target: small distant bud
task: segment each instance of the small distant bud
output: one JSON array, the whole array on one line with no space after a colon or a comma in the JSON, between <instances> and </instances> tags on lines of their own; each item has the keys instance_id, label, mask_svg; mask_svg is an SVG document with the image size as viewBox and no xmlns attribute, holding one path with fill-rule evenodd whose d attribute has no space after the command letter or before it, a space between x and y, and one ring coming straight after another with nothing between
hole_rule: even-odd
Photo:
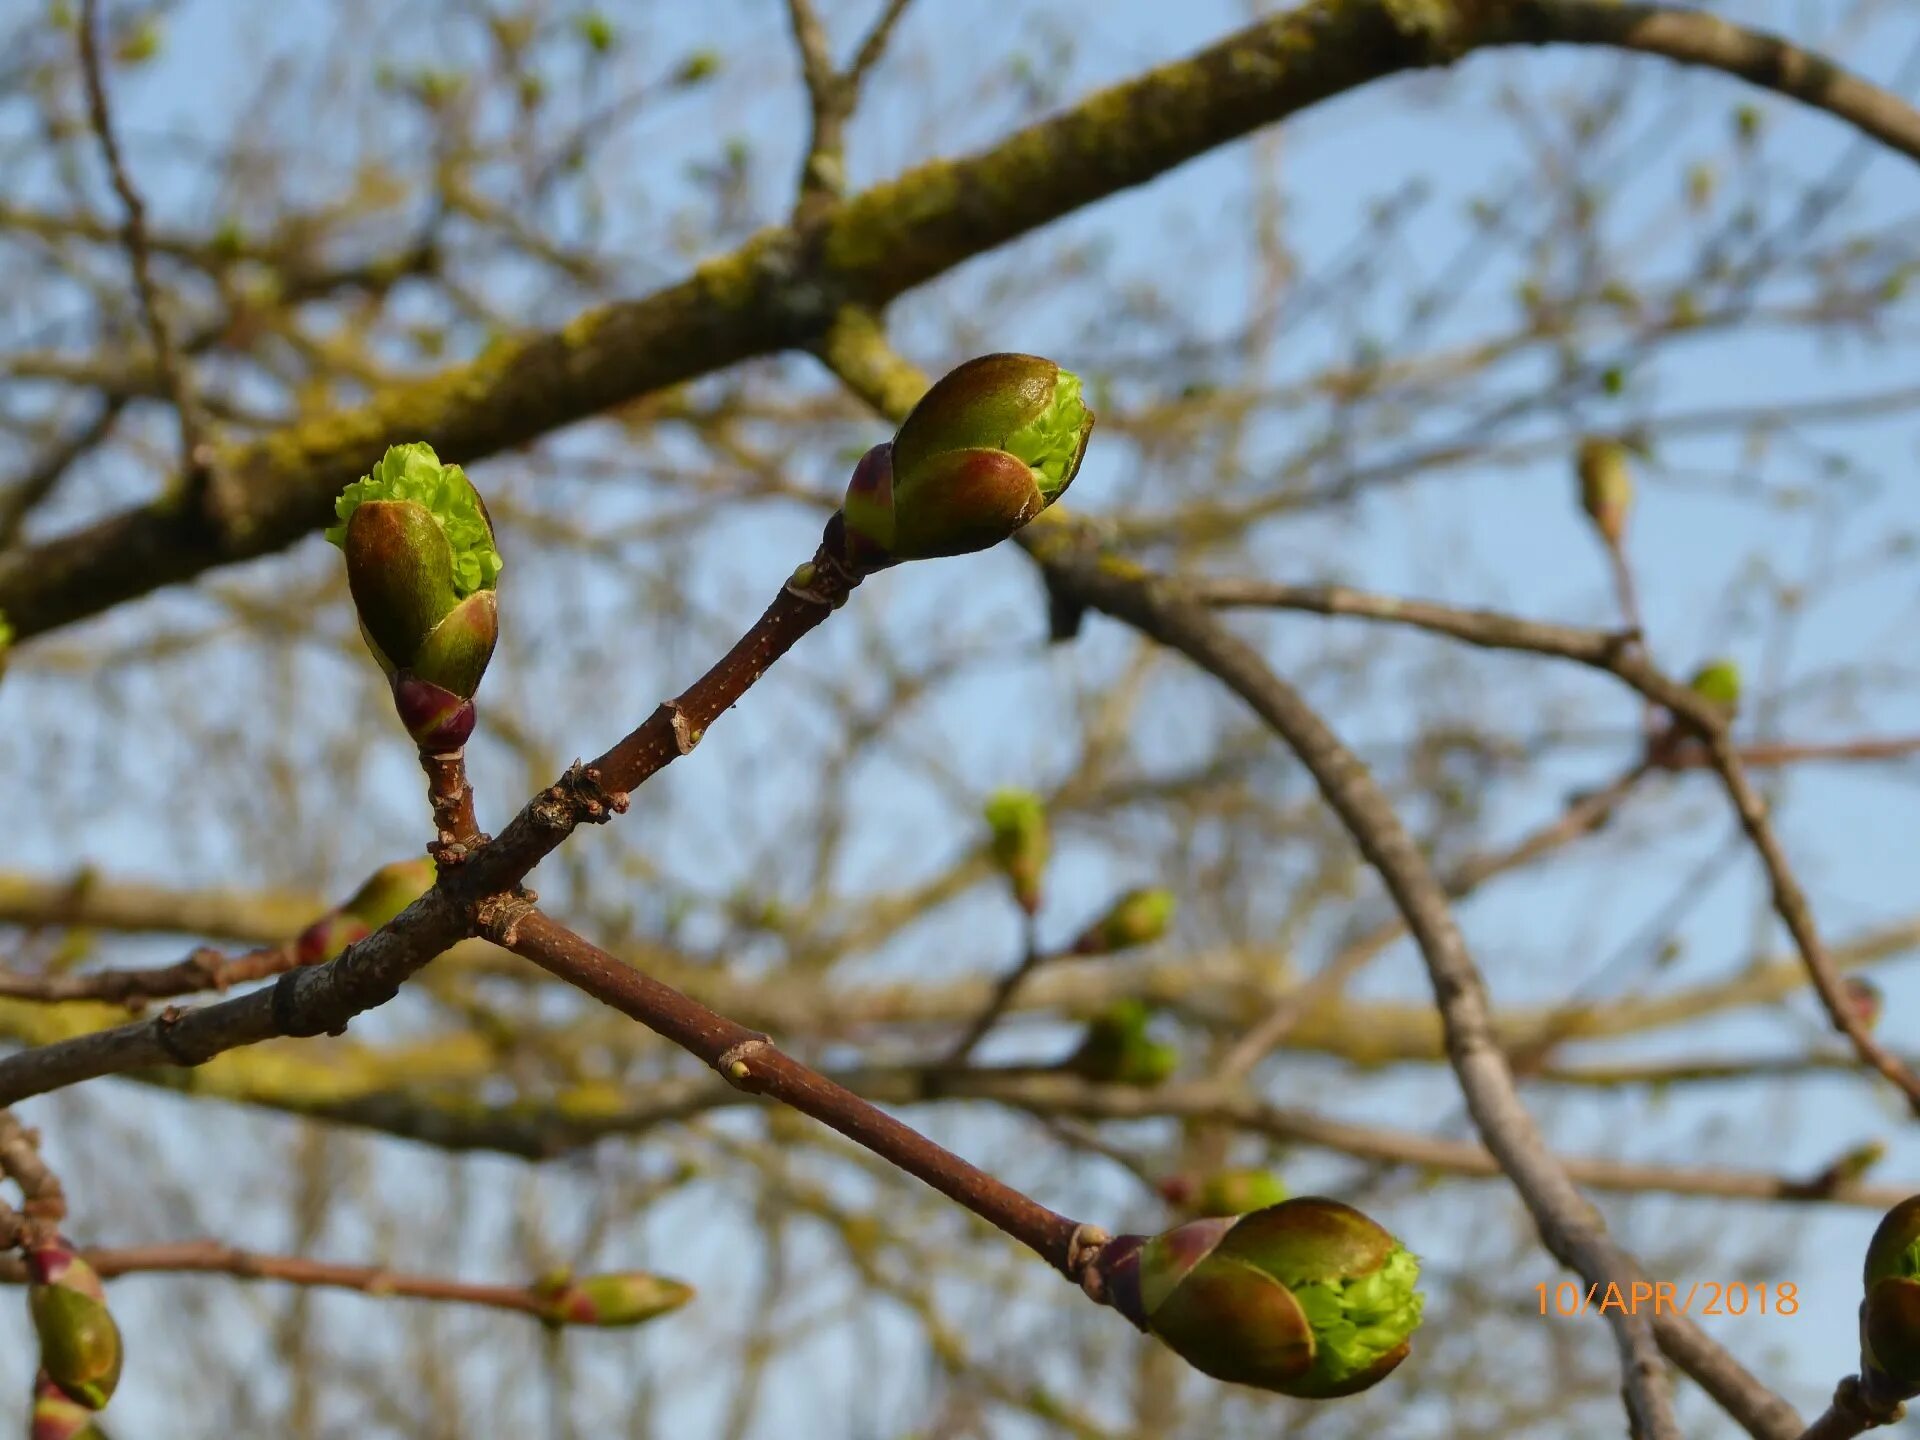
<instances>
[{"instance_id":1,"label":"small distant bud","mask_svg":"<svg viewBox=\"0 0 1920 1440\"><path fill-rule=\"evenodd\" d=\"M1633 498L1633 488L1625 446L1614 440L1589 437L1580 442L1577 464L1582 506L1608 545L1617 546L1623 538Z\"/></svg>"},{"instance_id":2,"label":"small distant bud","mask_svg":"<svg viewBox=\"0 0 1920 1440\"><path fill-rule=\"evenodd\" d=\"M578 16L575 21L576 31L591 51L597 54L605 54L613 48L617 37L615 29L610 19L599 11L589 11Z\"/></svg>"},{"instance_id":3,"label":"small distant bud","mask_svg":"<svg viewBox=\"0 0 1920 1440\"><path fill-rule=\"evenodd\" d=\"M1419 1261L1388 1232L1356 1209L1326 1198L1302 1197L1236 1217L1203 1218L1153 1237L1123 1236L1109 1243L1096 1263L1111 1303L1139 1327L1154 1335L1197 1369L1216 1378L1301 1398L1327 1398L1354 1394L1379 1382L1405 1359L1425 1300L1417 1289Z\"/></svg>"},{"instance_id":4,"label":"small distant bud","mask_svg":"<svg viewBox=\"0 0 1920 1440\"><path fill-rule=\"evenodd\" d=\"M679 86L689 86L697 84L717 74L721 68L722 62L720 54L712 49L701 49L690 53L674 70L671 77L672 83Z\"/></svg>"},{"instance_id":5,"label":"small distant bud","mask_svg":"<svg viewBox=\"0 0 1920 1440\"><path fill-rule=\"evenodd\" d=\"M1127 891L1097 920L1078 937L1072 947L1074 953L1084 955L1108 954L1150 944L1162 937L1170 926L1176 907L1176 898L1170 889L1143 887Z\"/></svg>"},{"instance_id":6,"label":"small distant bud","mask_svg":"<svg viewBox=\"0 0 1920 1440\"><path fill-rule=\"evenodd\" d=\"M1903 1387L1920 1390L1920 1194L1900 1202L1885 1215L1868 1245L1863 1275L1865 1294L1862 1313L1863 1358Z\"/></svg>"},{"instance_id":7,"label":"small distant bud","mask_svg":"<svg viewBox=\"0 0 1920 1440\"><path fill-rule=\"evenodd\" d=\"M434 885L437 872L433 861L425 856L414 859L391 862L377 869L354 893L341 908L371 929L377 929L392 920Z\"/></svg>"},{"instance_id":8,"label":"small distant bud","mask_svg":"<svg viewBox=\"0 0 1920 1440\"><path fill-rule=\"evenodd\" d=\"M71 1398L42 1370L36 1378L30 1419L29 1440L104 1440L103 1433L94 1425L95 1411Z\"/></svg>"},{"instance_id":9,"label":"small distant bud","mask_svg":"<svg viewBox=\"0 0 1920 1440\"><path fill-rule=\"evenodd\" d=\"M995 353L966 362L935 383L907 417L892 442L870 451L853 473L843 511L850 561L870 569L901 561L966 553L987 548L1014 533L1064 494L1078 470L1095 417L1082 400L1080 378L1042 357Z\"/></svg>"},{"instance_id":10,"label":"small distant bud","mask_svg":"<svg viewBox=\"0 0 1920 1440\"><path fill-rule=\"evenodd\" d=\"M644 1272L618 1272L573 1279L567 1271L545 1275L533 1288L549 1306L545 1315L550 1324L618 1328L635 1326L682 1307L694 1297L693 1288L680 1282Z\"/></svg>"},{"instance_id":11,"label":"small distant bud","mask_svg":"<svg viewBox=\"0 0 1920 1440\"><path fill-rule=\"evenodd\" d=\"M1877 1025L1884 1008L1884 995L1878 986L1865 977L1849 976L1842 979L1840 987L1844 1003L1863 1029L1870 1031Z\"/></svg>"},{"instance_id":12,"label":"small distant bud","mask_svg":"<svg viewBox=\"0 0 1920 1440\"><path fill-rule=\"evenodd\" d=\"M1285 1201L1290 1193L1281 1178L1270 1171L1254 1169L1229 1169L1210 1173L1198 1179L1187 1175L1171 1176L1161 1182L1158 1190L1168 1203L1196 1218L1235 1216L1271 1207Z\"/></svg>"},{"instance_id":13,"label":"small distant bud","mask_svg":"<svg viewBox=\"0 0 1920 1440\"><path fill-rule=\"evenodd\" d=\"M28 1305L41 1347L43 1369L68 1397L93 1410L105 1407L119 1379L122 1362L121 1336L108 1308L98 1274L63 1238L27 1249Z\"/></svg>"},{"instance_id":14,"label":"small distant bud","mask_svg":"<svg viewBox=\"0 0 1920 1440\"><path fill-rule=\"evenodd\" d=\"M1741 674L1734 661L1722 658L1710 662L1700 667L1689 680L1689 686L1695 693L1730 717L1737 711L1741 695Z\"/></svg>"},{"instance_id":15,"label":"small distant bud","mask_svg":"<svg viewBox=\"0 0 1920 1440\"><path fill-rule=\"evenodd\" d=\"M1152 1037L1149 1031L1153 1013L1145 1003L1132 997L1114 1003L1089 1023L1079 1047L1061 1066L1068 1072L1099 1083L1149 1087L1164 1083L1178 1067L1179 1053L1175 1047Z\"/></svg>"},{"instance_id":16,"label":"small distant bud","mask_svg":"<svg viewBox=\"0 0 1920 1440\"><path fill-rule=\"evenodd\" d=\"M1038 912L1042 899L1044 877L1050 853L1050 835L1043 801L1030 791L1005 787L991 794L983 811L990 831L990 848L994 864L1007 879L1017 901L1029 915Z\"/></svg>"},{"instance_id":17,"label":"small distant bud","mask_svg":"<svg viewBox=\"0 0 1920 1440\"><path fill-rule=\"evenodd\" d=\"M402 721L424 750L445 752L463 744L474 723L470 704L497 642L498 621L495 589L502 564L483 502L459 466L442 464L429 445L393 446L371 474L348 486L335 504L340 522L325 533L345 554L349 583L363 635L392 686Z\"/></svg>"}]
</instances>

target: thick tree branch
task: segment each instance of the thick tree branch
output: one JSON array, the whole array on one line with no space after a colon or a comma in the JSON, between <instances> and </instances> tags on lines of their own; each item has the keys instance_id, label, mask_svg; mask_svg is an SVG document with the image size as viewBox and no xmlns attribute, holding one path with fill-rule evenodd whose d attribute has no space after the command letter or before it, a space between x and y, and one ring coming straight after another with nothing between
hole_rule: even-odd
<instances>
[{"instance_id":1,"label":"thick tree branch","mask_svg":"<svg viewBox=\"0 0 1920 1440\"><path fill-rule=\"evenodd\" d=\"M1631 49L1726 71L1831 112L1906 155L1920 159L1920 113L1893 96L1780 40L1692 12L1582 0L1322 0L1244 29L1190 58L1158 67L967 158L932 162L853 198L800 229L774 228L654 295L589 311L560 331L499 343L468 366L387 391L363 408L298 424L248 445L224 447L213 458L214 483L203 504L170 495L0 559L0 607L23 640L214 567L277 550L329 520L332 498L398 438L425 439L449 459L470 463L631 399L762 354L817 345L847 301L879 305L964 261L1325 99L1394 73L1449 62L1478 47L1566 42Z\"/></svg>"}]
</instances>

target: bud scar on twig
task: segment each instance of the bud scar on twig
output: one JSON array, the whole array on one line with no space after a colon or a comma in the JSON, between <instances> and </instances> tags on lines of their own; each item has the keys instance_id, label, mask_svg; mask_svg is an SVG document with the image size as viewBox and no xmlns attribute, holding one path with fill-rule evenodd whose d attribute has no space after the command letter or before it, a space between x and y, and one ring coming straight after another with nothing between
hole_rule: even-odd
<instances>
[{"instance_id":1,"label":"bud scar on twig","mask_svg":"<svg viewBox=\"0 0 1920 1440\"><path fill-rule=\"evenodd\" d=\"M512 946L517 939L519 923L535 911L538 895L527 887L519 887L514 891L491 895L481 902L475 912L475 926L478 934L504 948Z\"/></svg>"},{"instance_id":2,"label":"bud scar on twig","mask_svg":"<svg viewBox=\"0 0 1920 1440\"><path fill-rule=\"evenodd\" d=\"M1066 1267L1068 1277L1078 1283L1087 1296L1097 1303L1106 1303L1105 1282L1097 1262L1105 1246L1110 1243L1112 1237L1102 1227L1083 1223L1076 1228L1069 1240Z\"/></svg>"}]
</instances>

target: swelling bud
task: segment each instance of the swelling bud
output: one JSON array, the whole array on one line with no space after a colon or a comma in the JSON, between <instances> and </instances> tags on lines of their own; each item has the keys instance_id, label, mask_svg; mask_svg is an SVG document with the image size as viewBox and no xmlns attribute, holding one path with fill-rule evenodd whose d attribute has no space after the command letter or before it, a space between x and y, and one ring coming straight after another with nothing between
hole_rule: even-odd
<instances>
[{"instance_id":1,"label":"swelling bud","mask_svg":"<svg viewBox=\"0 0 1920 1440\"><path fill-rule=\"evenodd\" d=\"M1633 498L1633 488L1625 446L1617 441L1589 436L1581 442L1576 462L1582 507L1609 546L1618 546L1622 541Z\"/></svg>"},{"instance_id":2,"label":"swelling bud","mask_svg":"<svg viewBox=\"0 0 1920 1440\"><path fill-rule=\"evenodd\" d=\"M1422 1310L1417 1257L1360 1211L1331 1199L1304 1196L1242 1216L1199 1219L1152 1237L1122 1236L1105 1246L1095 1264L1110 1304L1197 1369L1216 1378L1300 1398L1328 1398L1356 1393L1378 1383L1405 1359Z\"/></svg>"},{"instance_id":3,"label":"swelling bud","mask_svg":"<svg viewBox=\"0 0 1920 1440\"><path fill-rule=\"evenodd\" d=\"M1025 790L1004 788L991 794L983 810L990 833L990 851L994 865L1006 878L1020 907L1031 916L1041 905L1043 879L1050 852L1050 837L1044 805L1037 795Z\"/></svg>"},{"instance_id":4,"label":"swelling bud","mask_svg":"<svg viewBox=\"0 0 1920 1440\"><path fill-rule=\"evenodd\" d=\"M63 1238L27 1249L28 1307L40 1343L42 1368L54 1384L72 1400L94 1411L105 1407L117 1384L123 1360L120 1334L109 1310L98 1275Z\"/></svg>"},{"instance_id":5,"label":"swelling bud","mask_svg":"<svg viewBox=\"0 0 1920 1440\"><path fill-rule=\"evenodd\" d=\"M1079 1048L1061 1065L1068 1072L1097 1083L1149 1087L1164 1083L1178 1067L1179 1053L1175 1047L1152 1037L1148 1030L1153 1014L1144 1002L1130 998L1116 1002L1089 1022Z\"/></svg>"},{"instance_id":6,"label":"swelling bud","mask_svg":"<svg viewBox=\"0 0 1920 1440\"><path fill-rule=\"evenodd\" d=\"M1865 1293L1861 1313L1863 1360L1910 1395L1920 1391L1920 1194L1904 1200L1886 1214L1869 1243L1863 1274Z\"/></svg>"},{"instance_id":7,"label":"swelling bud","mask_svg":"<svg viewBox=\"0 0 1920 1440\"><path fill-rule=\"evenodd\" d=\"M42 1370L36 1379L29 1422L29 1440L104 1440L103 1433L94 1424L94 1411L72 1399Z\"/></svg>"},{"instance_id":8,"label":"swelling bud","mask_svg":"<svg viewBox=\"0 0 1920 1440\"><path fill-rule=\"evenodd\" d=\"M1078 955L1103 955L1151 944L1167 932L1176 909L1176 897L1166 888L1143 887L1128 891L1078 937L1071 948Z\"/></svg>"},{"instance_id":9,"label":"swelling bud","mask_svg":"<svg viewBox=\"0 0 1920 1440\"><path fill-rule=\"evenodd\" d=\"M1689 689L1731 718L1737 711L1741 695L1742 682L1739 668L1732 660L1723 658L1708 662L1696 670L1689 681Z\"/></svg>"},{"instance_id":10,"label":"swelling bud","mask_svg":"<svg viewBox=\"0 0 1920 1440\"><path fill-rule=\"evenodd\" d=\"M865 571L903 561L961 554L988 548L1016 532L1064 493L1078 471L1095 418L1083 402L1079 377L1038 356L1003 353L968 360L934 384L909 414L891 442L875 447L856 465L842 508L848 561Z\"/></svg>"},{"instance_id":11,"label":"swelling bud","mask_svg":"<svg viewBox=\"0 0 1920 1440\"><path fill-rule=\"evenodd\" d=\"M635 1326L685 1306L694 1296L693 1288L680 1282L644 1272L618 1272L573 1279L567 1271L556 1271L535 1284L535 1291L547 1306L542 1317L551 1325L579 1325L603 1328L622 1328Z\"/></svg>"},{"instance_id":12,"label":"swelling bud","mask_svg":"<svg viewBox=\"0 0 1920 1440\"><path fill-rule=\"evenodd\" d=\"M1277 1205L1289 1198L1288 1188L1279 1176L1269 1171L1253 1169L1229 1169L1209 1173L1199 1178L1184 1174L1169 1175L1158 1187L1162 1198L1177 1209L1197 1218L1237 1216Z\"/></svg>"}]
</instances>

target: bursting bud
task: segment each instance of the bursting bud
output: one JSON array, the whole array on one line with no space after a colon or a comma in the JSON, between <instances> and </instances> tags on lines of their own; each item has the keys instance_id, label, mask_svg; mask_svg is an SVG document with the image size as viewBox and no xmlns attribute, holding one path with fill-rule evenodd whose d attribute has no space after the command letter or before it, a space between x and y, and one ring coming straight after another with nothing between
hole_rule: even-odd
<instances>
[{"instance_id":1,"label":"bursting bud","mask_svg":"<svg viewBox=\"0 0 1920 1440\"><path fill-rule=\"evenodd\" d=\"M347 486L335 504L340 523L327 530L327 538L342 549L363 636L389 680L400 717L424 753L449 753L462 747L474 724L472 700L497 640L496 583L502 564L483 502L458 465L443 465L428 444L393 446L371 474Z\"/></svg>"},{"instance_id":2,"label":"bursting bud","mask_svg":"<svg viewBox=\"0 0 1920 1440\"><path fill-rule=\"evenodd\" d=\"M990 832L990 848L994 864L1008 880L1018 904L1031 916L1041 905L1043 877L1050 853L1050 839L1045 808L1039 797L1026 790L1003 788L992 793L983 810Z\"/></svg>"},{"instance_id":3,"label":"bursting bud","mask_svg":"<svg viewBox=\"0 0 1920 1440\"><path fill-rule=\"evenodd\" d=\"M1729 717L1736 713L1741 693L1741 674L1733 660L1721 658L1702 665L1689 680L1689 686L1696 694L1716 707Z\"/></svg>"},{"instance_id":4,"label":"bursting bud","mask_svg":"<svg viewBox=\"0 0 1920 1440\"><path fill-rule=\"evenodd\" d=\"M1633 497L1633 487L1628 465L1626 447L1617 441L1598 437L1586 437L1580 444L1577 461L1582 507L1609 546L1617 546L1622 540Z\"/></svg>"},{"instance_id":5,"label":"bursting bud","mask_svg":"<svg viewBox=\"0 0 1920 1440\"><path fill-rule=\"evenodd\" d=\"M122 1363L121 1336L108 1308L98 1274L63 1238L31 1247L26 1251L29 1311L40 1342L43 1369L61 1391L73 1400L95 1411L106 1405L118 1381Z\"/></svg>"},{"instance_id":6,"label":"bursting bud","mask_svg":"<svg viewBox=\"0 0 1920 1440\"><path fill-rule=\"evenodd\" d=\"M1920 1390L1920 1194L1900 1202L1886 1214L1869 1243L1864 1269L1865 1297L1861 1313L1863 1359L1911 1394Z\"/></svg>"},{"instance_id":7,"label":"bursting bud","mask_svg":"<svg viewBox=\"0 0 1920 1440\"><path fill-rule=\"evenodd\" d=\"M1153 1237L1121 1236L1107 1245L1096 1262L1108 1299L1121 1313L1209 1376L1299 1398L1328 1398L1356 1393L1380 1381L1405 1358L1422 1310L1417 1258L1370 1218L1341 1202L1304 1196L1242 1216L1199 1219Z\"/></svg>"},{"instance_id":8,"label":"bursting bud","mask_svg":"<svg viewBox=\"0 0 1920 1440\"><path fill-rule=\"evenodd\" d=\"M103 1433L94 1424L94 1411L72 1399L42 1370L36 1378L29 1424L29 1440L104 1440Z\"/></svg>"},{"instance_id":9,"label":"bursting bud","mask_svg":"<svg viewBox=\"0 0 1920 1440\"><path fill-rule=\"evenodd\" d=\"M692 1287L670 1279L643 1272L618 1272L573 1279L568 1271L556 1270L541 1278L533 1288L547 1306L543 1318L551 1325L580 1325L607 1328L633 1327L686 1305L695 1295Z\"/></svg>"},{"instance_id":10,"label":"bursting bud","mask_svg":"<svg viewBox=\"0 0 1920 1440\"><path fill-rule=\"evenodd\" d=\"M962 554L990 547L1014 533L1063 494L1078 470L1095 417L1083 402L1079 377L1040 357L1000 352L967 361L936 382L912 410L891 442L874 448L856 466L842 507L849 561L868 570L907 560Z\"/></svg>"},{"instance_id":11,"label":"bursting bud","mask_svg":"<svg viewBox=\"0 0 1920 1440\"><path fill-rule=\"evenodd\" d=\"M1073 953L1081 955L1102 955L1150 944L1163 936L1169 927L1176 908L1174 892L1164 888L1142 887L1127 891L1097 920L1076 939L1072 947Z\"/></svg>"},{"instance_id":12,"label":"bursting bud","mask_svg":"<svg viewBox=\"0 0 1920 1440\"><path fill-rule=\"evenodd\" d=\"M1134 997L1115 1002L1089 1023L1079 1048L1061 1066L1068 1072L1099 1083L1152 1087L1167 1081L1179 1064L1177 1048L1148 1034L1153 1013L1144 1002Z\"/></svg>"},{"instance_id":13,"label":"bursting bud","mask_svg":"<svg viewBox=\"0 0 1920 1440\"><path fill-rule=\"evenodd\" d=\"M1197 1179L1184 1173L1168 1176L1157 1186L1161 1195L1170 1205L1196 1218L1238 1216L1277 1205L1289 1198L1288 1188L1279 1176L1270 1171L1254 1169L1228 1169L1213 1172Z\"/></svg>"}]
</instances>

